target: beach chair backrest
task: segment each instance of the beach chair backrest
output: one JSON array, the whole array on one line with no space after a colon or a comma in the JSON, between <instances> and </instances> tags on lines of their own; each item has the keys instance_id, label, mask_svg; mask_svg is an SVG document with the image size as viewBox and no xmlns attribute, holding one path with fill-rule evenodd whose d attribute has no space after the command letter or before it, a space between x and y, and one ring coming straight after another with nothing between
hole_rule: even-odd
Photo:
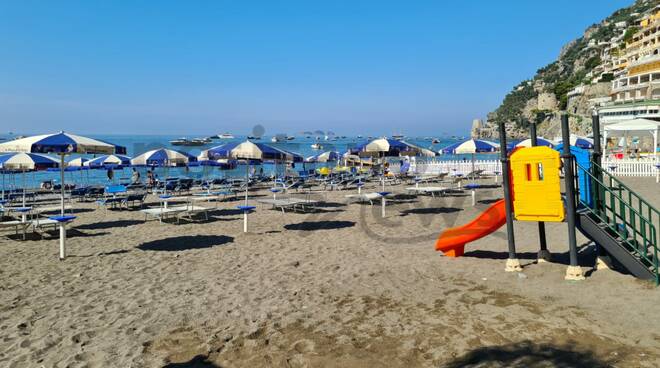
<instances>
[{"instance_id":1,"label":"beach chair backrest","mask_svg":"<svg viewBox=\"0 0 660 368\"><path fill-rule=\"evenodd\" d=\"M126 186L122 185L113 185L109 186L106 186L105 189L105 193L110 194L112 194L125 193L127 190Z\"/></svg>"}]
</instances>

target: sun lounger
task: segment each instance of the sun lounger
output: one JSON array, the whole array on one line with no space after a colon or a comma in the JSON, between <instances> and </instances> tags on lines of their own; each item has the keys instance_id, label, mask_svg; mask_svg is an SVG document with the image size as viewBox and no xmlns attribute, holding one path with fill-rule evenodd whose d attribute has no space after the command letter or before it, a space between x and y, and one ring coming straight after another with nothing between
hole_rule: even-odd
<instances>
[{"instance_id":1,"label":"sun lounger","mask_svg":"<svg viewBox=\"0 0 660 368\"><path fill-rule=\"evenodd\" d=\"M150 217L158 220L161 222L168 218L177 218L177 224L182 217L192 221L193 217L200 214L204 214L207 221L209 208L195 205L190 203L188 203L184 205L171 206L155 208L144 209L140 211L145 214L145 222Z\"/></svg>"},{"instance_id":2,"label":"sun lounger","mask_svg":"<svg viewBox=\"0 0 660 368\"><path fill-rule=\"evenodd\" d=\"M194 205L187 205L183 206L179 206L171 207L175 209L180 208L183 210L177 214L177 224L182 217L192 222L195 216L203 214L207 222L209 218L208 216L208 212L210 209L206 207Z\"/></svg>"},{"instance_id":3,"label":"sun lounger","mask_svg":"<svg viewBox=\"0 0 660 368\"><path fill-rule=\"evenodd\" d=\"M289 198L284 198L280 199L261 199L256 201L263 204L268 204L273 206L273 208L280 208L284 214L286 208L290 208L295 211L298 207L305 211L306 207L311 207L320 202L318 201L309 199Z\"/></svg>"},{"instance_id":4,"label":"sun lounger","mask_svg":"<svg viewBox=\"0 0 660 368\"><path fill-rule=\"evenodd\" d=\"M382 196L381 194L377 193L365 193L361 194L353 194L344 196L350 201L353 202L368 202L373 205L373 201L381 198Z\"/></svg>"},{"instance_id":5,"label":"sun lounger","mask_svg":"<svg viewBox=\"0 0 660 368\"><path fill-rule=\"evenodd\" d=\"M11 220L7 221L0 221L0 229L14 228L16 235L18 235L20 229L21 232L22 230L23 238L24 239L25 239L26 231L29 226L30 226L30 222L24 222L20 220Z\"/></svg>"},{"instance_id":6,"label":"sun lounger","mask_svg":"<svg viewBox=\"0 0 660 368\"><path fill-rule=\"evenodd\" d=\"M182 209L178 206L173 206L175 207L170 207L166 208L162 207L158 208L151 208L139 210L145 214L145 221L147 221L150 217L158 220L161 222L165 219L178 216L178 214L184 211L186 208Z\"/></svg>"},{"instance_id":7,"label":"sun lounger","mask_svg":"<svg viewBox=\"0 0 660 368\"><path fill-rule=\"evenodd\" d=\"M48 218L40 218L38 217L28 222L32 227L34 232L38 234L43 238L43 231L44 231L52 227L52 230L57 230L59 226L59 222Z\"/></svg>"},{"instance_id":8,"label":"sun lounger","mask_svg":"<svg viewBox=\"0 0 660 368\"><path fill-rule=\"evenodd\" d=\"M421 194L431 194L434 198L436 193L441 195L451 189L446 187L432 186L428 186L426 187L410 187L406 188L405 187L406 191L413 192Z\"/></svg>"},{"instance_id":9,"label":"sun lounger","mask_svg":"<svg viewBox=\"0 0 660 368\"><path fill-rule=\"evenodd\" d=\"M131 207L135 207L135 204L138 203L141 209L144 205L145 199L146 201L147 193L145 192L143 193L134 193L130 194L123 198L122 197L122 201L121 205L123 205L127 210L129 207L129 203Z\"/></svg>"}]
</instances>

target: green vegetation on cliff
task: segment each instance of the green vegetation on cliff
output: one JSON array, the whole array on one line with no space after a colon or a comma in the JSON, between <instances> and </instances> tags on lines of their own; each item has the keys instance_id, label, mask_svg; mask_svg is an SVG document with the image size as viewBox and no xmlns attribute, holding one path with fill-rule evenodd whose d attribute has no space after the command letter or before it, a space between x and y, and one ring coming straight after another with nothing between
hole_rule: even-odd
<instances>
[{"instance_id":1,"label":"green vegetation on cliff","mask_svg":"<svg viewBox=\"0 0 660 368\"><path fill-rule=\"evenodd\" d=\"M609 73L602 73L602 69L597 68L603 63L601 56L603 50L613 44L625 47L625 41L630 39L638 29L636 25L641 14L647 13L658 4L658 0L637 0L633 5L618 10L600 23L589 27L583 36L573 41L564 47L558 59L539 69L532 79L521 83L506 95L502 103L490 116L492 121L497 122L502 121L520 126L521 122L539 120L539 117L551 115L547 113L537 116L526 116L520 119L524 109L529 100L537 97L541 93L553 93L557 101L556 111L566 109L568 102L568 93L576 87L582 85L587 85L594 82L607 82L613 80L613 75ZM622 52L615 49L614 52Z\"/></svg>"}]
</instances>

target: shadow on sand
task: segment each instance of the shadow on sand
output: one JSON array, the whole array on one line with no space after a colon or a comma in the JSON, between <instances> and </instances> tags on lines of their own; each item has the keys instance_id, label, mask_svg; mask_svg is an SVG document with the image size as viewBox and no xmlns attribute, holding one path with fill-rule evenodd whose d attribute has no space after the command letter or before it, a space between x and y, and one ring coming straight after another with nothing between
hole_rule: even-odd
<instances>
[{"instance_id":1,"label":"shadow on sand","mask_svg":"<svg viewBox=\"0 0 660 368\"><path fill-rule=\"evenodd\" d=\"M144 221L130 220L119 220L115 221L111 221L92 223L75 226L76 229L88 230L92 230L107 229L118 227L124 227L136 225L144 223Z\"/></svg>"},{"instance_id":2,"label":"shadow on sand","mask_svg":"<svg viewBox=\"0 0 660 368\"><path fill-rule=\"evenodd\" d=\"M222 367L213 363L208 361L208 357L203 355L198 355L193 358L189 361L180 363L170 363L163 366L162 368L222 368Z\"/></svg>"},{"instance_id":3,"label":"shadow on sand","mask_svg":"<svg viewBox=\"0 0 660 368\"><path fill-rule=\"evenodd\" d=\"M594 352L576 348L572 345L563 345L559 346L547 344L536 344L529 341L507 345L477 348L451 362L440 366L443 368L490 367L533 368L539 367L560 368L584 367L597 368L611 367L613 362L604 361L596 357Z\"/></svg>"},{"instance_id":4,"label":"shadow on sand","mask_svg":"<svg viewBox=\"0 0 660 368\"><path fill-rule=\"evenodd\" d=\"M421 215L436 214L445 214L458 212L463 210L462 208L448 207L432 207L428 208L417 208L405 210L400 211L400 216L405 216L413 214Z\"/></svg>"},{"instance_id":5,"label":"shadow on sand","mask_svg":"<svg viewBox=\"0 0 660 368\"><path fill-rule=\"evenodd\" d=\"M234 241L233 237L226 236L204 235L197 235L193 236L184 236L167 238L148 242L141 244L136 248L146 251L181 251L195 249L200 249L209 248L226 244Z\"/></svg>"},{"instance_id":6,"label":"shadow on sand","mask_svg":"<svg viewBox=\"0 0 660 368\"><path fill-rule=\"evenodd\" d=\"M302 223L290 224L284 225L284 228L288 230L313 231L318 230L330 230L346 228L351 227L355 227L356 223L352 221L319 221L313 222L311 221L301 222Z\"/></svg>"},{"instance_id":7,"label":"shadow on sand","mask_svg":"<svg viewBox=\"0 0 660 368\"><path fill-rule=\"evenodd\" d=\"M591 245L578 246L578 264L582 267L594 267L596 255L595 247ZM476 250L467 251L463 256L484 259L492 259L503 260L508 258L508 251L502 251ZM568 251L561 253L552 253L552 258L551 262L564 265L570 265L570 256ZM537 260L537 252L517 252L517 257L522 260Z\"/></svg>"}]
</instances>

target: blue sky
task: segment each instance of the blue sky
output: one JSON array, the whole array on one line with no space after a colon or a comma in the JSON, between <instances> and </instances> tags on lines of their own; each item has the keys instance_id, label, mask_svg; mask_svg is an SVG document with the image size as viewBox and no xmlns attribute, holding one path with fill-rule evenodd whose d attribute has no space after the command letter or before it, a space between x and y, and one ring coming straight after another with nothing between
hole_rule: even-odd
<instances>
[{"instance_id":1,"label":"blue sky","mask_svg":"<svg viewBox=\"0 0 660 368\"><path fill-rule=\"evenodd\" d=\"M90 134L213 134L226 131L246 135L256 123L266 127L266 133L295 132L302 130L331 129L340 134L390 134L396 131L411 135L465 134L472 120L494 109L513 86L556 58L562 45L581 35L587 26L630 4L633 0L473 1L349 1L60 1L0 0L0 132L40 133L61 130Z\"/></svg>"}]
</instances>

